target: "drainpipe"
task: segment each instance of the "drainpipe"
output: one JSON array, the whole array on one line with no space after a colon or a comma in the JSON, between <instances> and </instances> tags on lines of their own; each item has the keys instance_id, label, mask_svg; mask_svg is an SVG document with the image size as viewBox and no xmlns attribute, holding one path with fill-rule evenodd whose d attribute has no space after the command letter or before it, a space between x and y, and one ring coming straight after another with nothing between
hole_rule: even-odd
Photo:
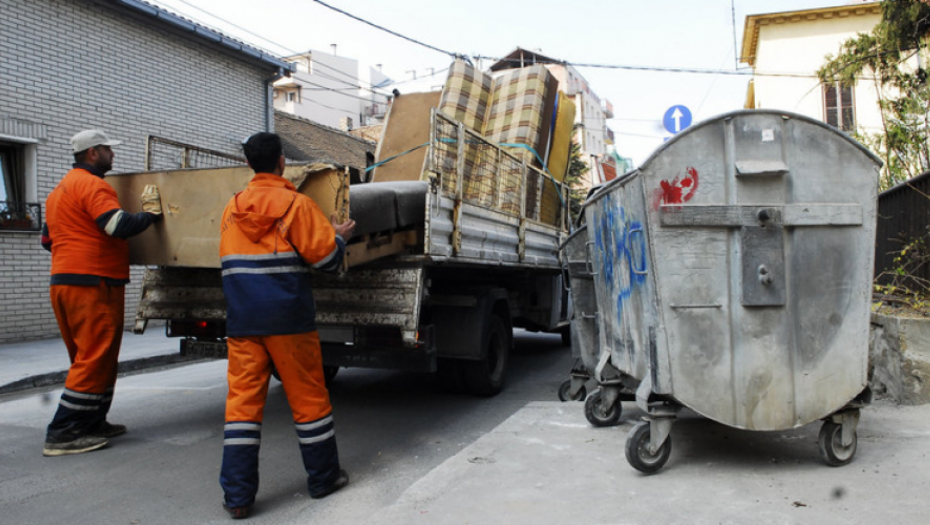
<instances>
[{"instance_id":1,"label":"drainpipe","mask_svg":"<svg viewBox=\"0 0 930 525\"><path fill-rule=\"evenodd\" d=\"M266 78L264 83L265 87L265 102L264 106L265 120L265 131L270 132L274 132L274 118L273 95L273 83L277 80L290 75L290 71L287 71L283 68L279 67L277 71L270 76Z\"/></svg>"}]
</instances>

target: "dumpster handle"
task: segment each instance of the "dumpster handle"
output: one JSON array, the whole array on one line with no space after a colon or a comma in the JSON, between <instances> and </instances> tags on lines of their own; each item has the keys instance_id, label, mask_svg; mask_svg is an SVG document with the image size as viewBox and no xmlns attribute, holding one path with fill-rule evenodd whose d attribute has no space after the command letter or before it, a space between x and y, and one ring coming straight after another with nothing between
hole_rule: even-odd
<instances>
[{"instance_id":1,"label":"dumpster handle","mask_svg":"<svg viewBox=\"0 0 930 525\"><path fill-rule=\"evenodd\" d=\"M648 273L646 269L645 258L644 254L643 261L643 269L637 269L635 265L635 261L633 259L633 238L634 234L638 233L643 236L643 240L645 239L644 235L644 231L642 227L631 229L629 233L630 243L630 258L631 256L630 266L633 273L639 275L647 275ZM645 247L645 242L643 242L643 247Z\"/></svg>"},{"instance_id":2,"label":"dumpster handle","mask_svg":"<svg viewBox=\"0 0 930 525\"><path fill-rule=\"evenodd\" d=\"M588 274L592 276L599 275L594 269L591 254L590 247L595 244L593 241L590 241L585 244L585 268Z\"/></svg>"}]
</instances>

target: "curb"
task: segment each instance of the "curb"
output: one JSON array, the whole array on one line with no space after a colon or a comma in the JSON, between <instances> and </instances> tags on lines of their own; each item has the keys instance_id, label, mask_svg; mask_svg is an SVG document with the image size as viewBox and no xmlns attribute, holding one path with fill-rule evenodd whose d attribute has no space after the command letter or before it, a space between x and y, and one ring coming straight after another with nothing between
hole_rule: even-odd
<instances>
[{"instance_id":1,"label":"curb","mask_svg":"<svg viewBox=\"0 0 930 525\"><path fill-rule=\"evenodd\" d=\"M179 353L126 360L118 362L118 376L127 375L137 371L159 367L183 364L207 360L199 356L184 356ZM5 385L0 385L0 395L12 393L35 388L63 385L69 371L62 371L40 374L15 381Z\"/></svg>"}]
</instances>

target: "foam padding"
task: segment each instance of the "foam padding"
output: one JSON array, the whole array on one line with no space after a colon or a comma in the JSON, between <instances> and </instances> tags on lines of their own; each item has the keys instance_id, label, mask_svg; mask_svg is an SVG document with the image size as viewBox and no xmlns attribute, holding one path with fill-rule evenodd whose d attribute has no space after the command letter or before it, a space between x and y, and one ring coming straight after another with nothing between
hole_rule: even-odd
<instances>
[{"instance_id":1,"label":"foam padding","mask_svg":"<svg viewBox=\"0 0 930 525\"><path fill-rule=\"evenodd\" d=\"M387 183L369 183L350 186L350 217L356 221L355 235L360 235L380 231L389 231L397 228L394 191Z\"/></svg>"}]
</instances>

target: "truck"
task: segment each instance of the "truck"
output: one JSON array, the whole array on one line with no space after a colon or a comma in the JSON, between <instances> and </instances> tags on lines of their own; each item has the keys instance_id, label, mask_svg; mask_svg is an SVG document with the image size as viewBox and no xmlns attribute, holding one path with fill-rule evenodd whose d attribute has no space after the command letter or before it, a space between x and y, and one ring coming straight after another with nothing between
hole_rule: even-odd
<instances>
[{"instance_id":1,"label":"truck","mask_svg":"<svg viewBox=\"0 0 930 525\"><path fill-rule=\"evenodd\" d=\"M569 340L570 301L558 248L568 236L567 189L562 183L502 146L433 109L429 115L429 138L415 153L423 158L420 167L414 161L407 180L364 181L364 176L336 164L288 165L286 175L300 191L313 197L324 212L357 220L356 235L348 241L344 272L314 275L314 296L325 371L330 381L341 367L365 367L438 373L442 386L480 396L495 396L504 385L515 328L560 333L566 345ZM225 310L218 253L220 215L231 195L246 185L252 171L240 166L205 170L188 169L115 175L107 178L127 204L146 183L160 187L165 215L161 224L130 240L131 262L146 266L134 332L144 332L149 320L165 320L167 336L180 337L183 354L224 356Z\"/></svg>"}]
</instances>

